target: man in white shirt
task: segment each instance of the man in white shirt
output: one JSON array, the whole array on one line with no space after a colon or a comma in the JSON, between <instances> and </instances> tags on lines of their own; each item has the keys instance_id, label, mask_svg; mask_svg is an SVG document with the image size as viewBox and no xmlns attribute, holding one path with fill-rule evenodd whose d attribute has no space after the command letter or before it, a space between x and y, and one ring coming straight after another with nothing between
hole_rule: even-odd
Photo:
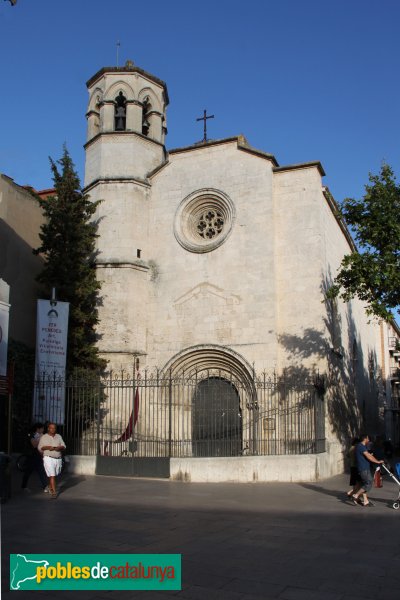
<instances>
[{"instance_id":1,"label":"man in white shirt","mask_svg":"<svg viewBox=\"0 0 400 600\"><path fill-rule=\"evenodd\" d=\"M48 433L43 435L40 439L38 447L39 451L43 453L43 462L46 473L49 479L49 487L51 496L53 499L57 498L55 478L61 473L62 463L62 453L66 448L65 444L61 436L56 433L56 423L48 423Z\"/></svg>"}]
</instances>

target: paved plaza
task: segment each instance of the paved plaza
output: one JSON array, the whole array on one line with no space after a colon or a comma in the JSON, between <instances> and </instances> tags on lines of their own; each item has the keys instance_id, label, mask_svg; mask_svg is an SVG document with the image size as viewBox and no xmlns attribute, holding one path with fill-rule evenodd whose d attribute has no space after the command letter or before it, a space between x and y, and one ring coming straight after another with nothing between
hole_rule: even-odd
<instances>
[{"instance_id":1,"label":"paved plaza","mask_svg":"<svg viewBox=\"0 0 400 600\"><path fill-rule=\"evenodd\" d=\"M348 476L340 476L315 484L290 484L264 483L242 484L207 484L107 477L66 476L58 500L52 500L37 488L32 475L32 494L22 493L17 487L14 474L14 495L2 508L3 598L32 599L33 592L9 592L9 553L182 553L182 590L159 592L40 592L40 598L84 598L89 600L159 598L174 597L184 600L354 600L358 599L395 600L400 599L400 511L393 510L392 503L398 492L397 486L385 479L383 489L373 489L371 493L375 506L370 508L354 506L345 499Z\"/></svg>"}]
</instances>

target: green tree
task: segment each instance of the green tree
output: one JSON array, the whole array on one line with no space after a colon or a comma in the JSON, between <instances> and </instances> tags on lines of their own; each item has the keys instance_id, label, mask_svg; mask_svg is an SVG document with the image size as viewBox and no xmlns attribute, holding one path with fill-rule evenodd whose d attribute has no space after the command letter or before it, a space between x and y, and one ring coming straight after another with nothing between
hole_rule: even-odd
<instances>
[{"instance_id":1,"label":"green tree","mask_svg":"<svg viewBox=\"0 0 400 600\"><path fill-rule=\"evenodd\" d=\"M344 200L341 209L341 214L351 227L360 250L344 257L338 274L329 292L331 298L338 296L347 301L356 296L365 303L369 314L388 319L393 319L392 310L400 307L400 189L390 166L384 163L378 175L369 175L370 184L365 186L366 194L359 200L348 198Z\"/></svg>"},{"instance_id":2,"label":"green tree","mask_svg":"<svg viewBox=\"0 0 400 600\"><path fill-rule=\"evenodd\" d=\"M105 361L100 358L96 345L96 336L95 327L98 322L98 309L100 284L96 278L95 260L97 231L97 223L94 218L98 202L91 202L88 195L82 192L78 175L65 145L62 157L56 163L50 158L55 190L55 194L45 199L38 199L46 219L39 235L42 244L33 253L42 255L45 261L42 272L38 275L38 280L43 286L43 293L49 296L53 287L57 289L57 299L70 303L68 340L67 369L69 373L78 368L97 370L105 367Z\"/></svg>"}]
</instances>

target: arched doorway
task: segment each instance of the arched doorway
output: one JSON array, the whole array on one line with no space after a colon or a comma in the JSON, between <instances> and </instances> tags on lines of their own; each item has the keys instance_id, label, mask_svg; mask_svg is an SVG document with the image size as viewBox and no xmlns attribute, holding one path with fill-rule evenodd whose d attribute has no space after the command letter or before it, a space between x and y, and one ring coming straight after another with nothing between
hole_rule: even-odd
<instances>
[{"instance_id":1,"label":"arched doorway","mask_svg":"<svg viewBox=\"0 0 400 600\"><path fill-rule=\"evenodd\" d=\"M186 414L190 425L190 439L186 439L190 445L191 455L195 457L218 456L238 456L244 454L257 454L258 430L257 422L258 412L257 391L252 367L245 358L230 348L213 345L197 345L183 350L170 359L162 371L172 381L181 381L190 392L187 396Z\"/></svg>"},{"instance_id":2,"label":"arched doorway","mask_svg":"<svg viewBox=\"0 0 400 600\"><path fill-rule=\"evenodd\" d=\"M192 446L193 456L198 457L237 456L241 454L242 448L242 413L239 394L234 384L226 379L213 376L199 382L193 395L192 408Z\"/></svg>"}]
</instances>

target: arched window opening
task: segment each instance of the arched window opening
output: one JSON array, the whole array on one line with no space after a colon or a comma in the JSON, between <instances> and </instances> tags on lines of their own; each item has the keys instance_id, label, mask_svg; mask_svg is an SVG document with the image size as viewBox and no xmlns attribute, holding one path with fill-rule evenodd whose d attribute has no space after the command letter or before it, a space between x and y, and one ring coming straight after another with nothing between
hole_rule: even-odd
<instances>
[{"instance_id":1,"label":"arched window opening","mask_svg":"<svg viewBox=\"0 0 400 600\"><path fill-rule=\"evenodd\" d=\"M149 114L151 109L151 106L150 101L148 96L146 96L143 102L142 126L142 134L146 136L150 135L149 134L150 128Z\"/></svg>"},{"instance_id":2,"label":"arched window opening","mask_svg":"<svg viewBox=\"0 0 400 600\"><path fill-rule=\"evenodd\" d=\"M120 91L118 95L115 99L115 131L122 131L126 130L126 104L127 100L122 91Z\"/></svg>"},{"instance_id":3,"label":"arched window opening","mask_svg":"<svg viewBox=\"0 0 400 600\"><path fill-rule=\"evenodd\" d=\"M95 103L95 108L96 116L94 120L94 126L96 129L97 131L100 127L100 115L101 103L101 99L100 95L97 95Z\"/></svg>"},{"instance_id":4,"label":"arched window opening","mask_svg":"<svg viewBox=\"0 0 400 600\"><path fill-rule=\"evenodd\" d=\"M201 457L224 456L237 456L241 454L242 448L242 413L238 391L231 381L218 377L209 377L198 384L192 400L192 444L193 456Z\"/></svg>"}]
</instances>

